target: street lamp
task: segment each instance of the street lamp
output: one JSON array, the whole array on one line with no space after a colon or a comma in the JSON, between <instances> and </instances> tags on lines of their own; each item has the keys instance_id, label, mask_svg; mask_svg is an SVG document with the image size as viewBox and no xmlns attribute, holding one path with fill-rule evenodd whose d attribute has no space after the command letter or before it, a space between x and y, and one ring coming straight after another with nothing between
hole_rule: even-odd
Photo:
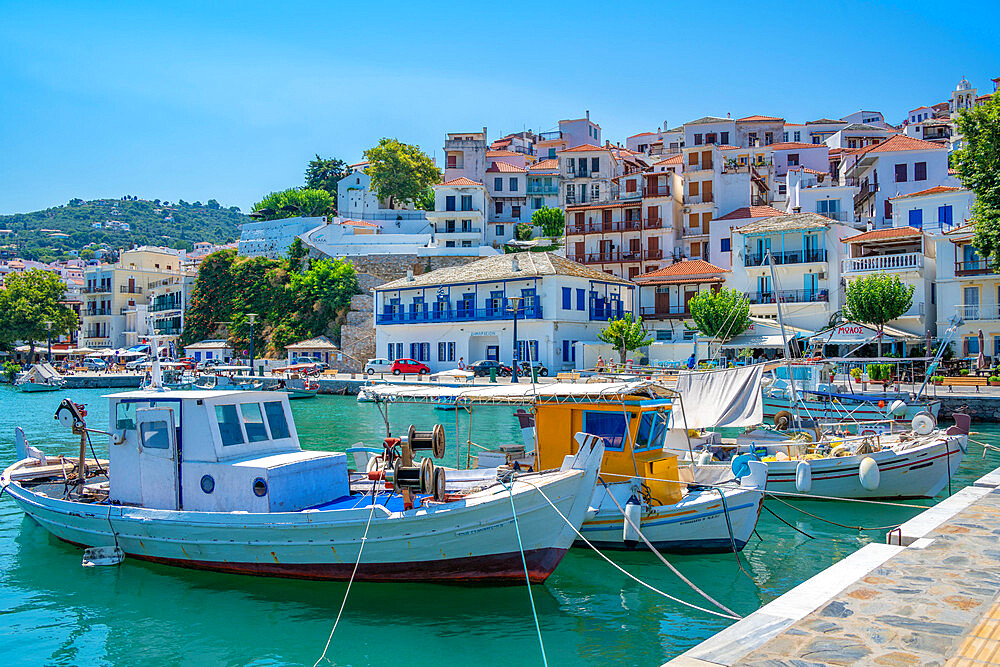
<instances>
[{"instance_id":1,"label":"street lamp","mask_svg":"<svg viewBox=\"0 0 1000 667\"><path fill-rule=\"evenodd\" d=\"M253 325L257 314L253 313L248 313L247 316L249 320L250 328L250 338L249 355L250 375L253 375L254 346Z\"/></svg>"},{"instance_id":2,"label":"street lamp","mask_svg":"<svg viewBox=\"0 0 1000 667\"><path fill-rule=\"evenodd\" d=\"M47 360L50 365L52 361L51 352L51 330L53 325L53 321L46 320L44 322L47 332L47 344L48 348L47 355Z\"/></svg>"},{"instance_id":3,"label":"street lamp","mask_svg":"<svg viewBox=\"0 0 1000 667\"><path fill-rule=\"evenodd\" d=\"M518 353L517 322L518 311L523 297L508 297L508 308L513 314L513 339L512 362L512 374L511 383L518 383Z\"/></svg>"}]
</instances>

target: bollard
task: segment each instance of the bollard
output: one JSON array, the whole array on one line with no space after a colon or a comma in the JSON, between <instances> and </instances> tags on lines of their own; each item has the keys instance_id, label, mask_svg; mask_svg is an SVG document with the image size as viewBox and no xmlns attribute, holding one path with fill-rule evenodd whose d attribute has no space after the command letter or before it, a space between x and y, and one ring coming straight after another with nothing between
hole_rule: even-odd
<instances>
[{"instance_id":1,"label":"bollard","mask_svg":"<svg viewBox=\"0 0 1000 667\"><path fill-rule=\"evenodd\" d=\"M496 383L497 370L496 367L490 367L489 370L490 382L492 383Z\"/></svg>"},{"instance_id":2,"label":"bollard","mask_svg":"<svg viewBox=\"0 0 1000 667\"><path fill-rule=\"evenodd\" d=\"M538 367L534 366L532 366L531 371L532 382L537 384L538 380L538 375L539 371Z\"/></svg>"}]
</instances>

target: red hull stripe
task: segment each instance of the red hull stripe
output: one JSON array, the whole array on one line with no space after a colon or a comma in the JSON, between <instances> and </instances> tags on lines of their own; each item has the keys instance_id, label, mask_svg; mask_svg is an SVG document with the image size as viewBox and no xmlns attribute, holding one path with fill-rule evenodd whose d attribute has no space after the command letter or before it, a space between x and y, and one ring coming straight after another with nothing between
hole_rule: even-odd
<instances>
[{"instance_id":1,"label":"red hull stripe","mask_svg":"<svg viewBox=\"0 0 1000 667\"><path fill-rule=\"evenodd\" d=\"M959 448L948 453L943 453L932 457L915 459L902 464L880 468L882 472L920 464L931 461L946 456L955 454L961 451ZM768 482L787 483L794 481L794 473L774 473L773 476L769 473ZM812 477L813 481L820 480L824 480L848 477L857 476L857 472L846 473L846 474L819 476ZM791 476L787 479L779 479L778 476L785 476L787 475Z\"/></svg>"},{"instance_id":2,"label":"red hull stripe","mask_svg":"<svg viewBox=\"0 0 1000 667\"><path fill-rule=\"evenodd\" d=\"M460 582L523 585L525 576L520 551L501 554L408 563L360 563L355 579L360 581L381 582ZM354 567L354 563L251 563L217 562L179 559L128 553L129 557L167 565L237 574L317 580L348 580ZM567 549L548 548L525 551L525 556L531 583L543 583L554 570L566 553Z\"/></svg>"}]
</instances>

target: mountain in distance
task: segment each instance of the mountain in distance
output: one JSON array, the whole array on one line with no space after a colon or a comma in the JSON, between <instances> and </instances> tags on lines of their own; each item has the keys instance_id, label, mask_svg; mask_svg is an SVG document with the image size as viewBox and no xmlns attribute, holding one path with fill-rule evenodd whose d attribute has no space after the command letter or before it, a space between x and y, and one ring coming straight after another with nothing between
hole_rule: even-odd
<instances>
[{"instance_id":1,"label":"mountain in distance","mask_svg":"<svg viewBox=\"0 0 1000 667\"><path fill-rule=\"evenodd\" d=\"M67 204L29 213L0 215L0 247L5 255L15 255L27 259L47 262L68 257L67 251L79 252L95 244L104 244L111 249L128 248L134 245L152 245L191 250L194 242L229 243L239 238L239 225L252 220L236 207L225 208L213 199L205 203L198 202L147 200L127 196L119 199L101 199L90 201L74 199Z\"/></svg>"}]
</instances>

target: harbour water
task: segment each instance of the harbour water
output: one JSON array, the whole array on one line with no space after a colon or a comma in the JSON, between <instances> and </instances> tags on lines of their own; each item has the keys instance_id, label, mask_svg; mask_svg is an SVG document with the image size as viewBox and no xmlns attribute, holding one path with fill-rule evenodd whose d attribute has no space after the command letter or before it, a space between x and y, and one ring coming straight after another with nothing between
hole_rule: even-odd
<instances>
[{"instance_id":1,"label":"harbour water","mask_svg":"<svg viewBox=\"0 0 1000 667\"><path fill-rule=\"evenodd\" d=\"M312 665L321 652L344 594L345 584L247 577L172 568L127 559L119 568L81 568L81 550L58 542L22 514L8 498L0 499L0 655L18 665L112 665L151 664ZM526 588L355 583L328 655L338 665L540 664L540 653ZM659 665L726 626L730 622L682 607L628 580L588 550L572 549L546 585L532 589L549 663ZM810 539L763 513L758 534L740 555L741 569L734 555L668 557L697 585L742 615L749 613L868 542L884 540L884 530L859 531L830 525L769 499L767 507L816 539ZM0 385L0 467L13 462L13 427L22 425L31 443L53 453L75 454L78 441L51 418L64 395L88 406L91 426L106 428L105 389L25 395ZM310 449L342 450L356 442L378 445L386 430L377 408L348 396L323 396L292 402L302 446ZM842 524L881 527L906 521L920 510L858 504L809 502L794 506ZM669 593L695 603L701 600L649 554L608 552L613 559L636 576ZM444 464L455 465L455 414L422 406L395 404L389 409L394 435L413 423L422 428L441 421L450 446ZM477 407L472 439L485 446L521 441L511 407ZM951 487L955 491L1000 464L1000 455L973 444ZM1000 444L1000 426L974 424L975 439ZM458 430L463 440L467 434L467 417L460 413ZM106 456L106 444L95 438L96 454Z\"/></svg>"}]
</instances>

